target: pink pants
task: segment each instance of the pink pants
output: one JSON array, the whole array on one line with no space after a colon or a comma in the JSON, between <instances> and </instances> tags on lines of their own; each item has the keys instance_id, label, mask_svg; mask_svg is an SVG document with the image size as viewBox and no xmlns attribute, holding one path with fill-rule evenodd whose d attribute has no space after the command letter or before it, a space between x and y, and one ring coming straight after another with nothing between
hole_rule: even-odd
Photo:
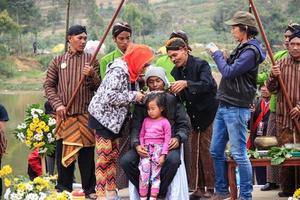
<instances>
[{"instance_id":1,"label":"pink pants","mask_svg":"<svg viewBox=\"0 0 300 200\"><path fill-rule=\"evenodd\" d=\"M161 166L159 164L159 158L160 158L163 145L161 144L148 144L150 145L145 145L148 150L149 156L150 157L142 158L140 159L139 168L140 173L139 182L139 189L140 197L147 197L148 192L149 184L151 184L151 197L157 197L157 196L159 192L160 182L161 182L160 177Z\"/></svg>"}]
</instances>

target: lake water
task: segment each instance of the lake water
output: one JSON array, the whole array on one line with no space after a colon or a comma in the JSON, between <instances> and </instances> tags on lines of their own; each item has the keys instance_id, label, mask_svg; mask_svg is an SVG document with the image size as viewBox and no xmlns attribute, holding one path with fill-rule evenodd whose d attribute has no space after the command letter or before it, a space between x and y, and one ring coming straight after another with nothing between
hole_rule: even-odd
<instances>
[{"instance_id":1,"label":"lake water","mask_svg":"<svg viewBox=\"0 0 300 200\"><path fill-rule=\"evenodd\" d=\"M13 168L14 171L13 174L18 175L27 175L27 157L30 151L27 146L16 139L12 133L19 123L22 123L24 119L25 111L28 105L34 104L38 104L43 105L45 100L42 92L2 92L0 95L0 104L4 105L8 112L9 116L9 120L6 125L6 134L8 141L8 145L6 154L2 157L2 166L6 164L10 164Z\"/></svg>"}]
</instances>

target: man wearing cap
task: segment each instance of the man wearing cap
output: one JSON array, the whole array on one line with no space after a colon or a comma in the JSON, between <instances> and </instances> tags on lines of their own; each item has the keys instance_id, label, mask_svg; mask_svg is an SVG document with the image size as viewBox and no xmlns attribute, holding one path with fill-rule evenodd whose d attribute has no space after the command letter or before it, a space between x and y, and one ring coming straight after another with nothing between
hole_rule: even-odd
<instances>
[{"instance_id":1,"label":"man wearing cap","mask_svg":"<svg viewBox=\"0 0 300 200\"><path fill-rule=\"evenodd\" d=\"M56 189L60 191L66 190L72 191L73 176L75 163L77 159L80 171L82 187L87 197L95 191L95 172L94 153L95 139L93 131L87 127L88 119L88 105L94 93L100 84L99 71L99 65L96 60L92 66L88 65L93 55L84 52L84 48L86 44L87 38L86 27L79 25L74 25L69 28L68 33L68 38L69 48L67 52L61 55L54 57L49 66L44 84L45 94L52 107L56 111L57 117L57 121L63 120L62 124L56 135L57 141L56 149L57 157L56 155L57 163L58 177ZM85 79L69 110L65 109L70 100L72 95L80 80L85 75Z\"/></svg>"},{"instance_id":2,"label":"man wearing cap","mask_svg":"<svg viewBox=\"0 0 300 200\"><path fill-rule=\"evenodd\" d=\"M227 172L225 151L228 140L230 143L230 148L232 157L237 163L240 175L240 199L245 200L252 200L252 169L251 164L247 155L246 141L247 133L247 123L250 118L250 110L249 108L253 101L256 91L256 80L258 72L258 65L263 62L265 58L265 53L262 48L260 42L255 38L258 33L254 16L248 12L238 11L231 20L227 21L226 24L231 26L231 32L234 38L240 44L233 50L228 59L226 59L221 51L214 45L209 50L222 76L218 92L219 106L214 123L212 140L210 150L212 156L214 161L216 184L215 183L216 194L210 199L215 200L224 199L229 196Z\"/></svg>"},{"instance_id":3,"label":"man wearing cap","mask_svg":"<svg viewBox=\"0 0 300 200\"><path fill-rule=\"evenodd\" d=\"M209 153L209 149L212 132L212 125L218 105L216 98L217 85L212 75L210 65L204 60L190 55L188 47L184 40L175 37L169 40L166 44L167 54L175 65L171 73L176 81L170 86L170 91L177 95L185 105L191 121L192 128L191 141L192 141L191 154L196 155L196 159L193 159L191 164L192 166L191 170L194 170L194 175L190 181L195 181L196 192L190 198L196 199L200 197L210 197L214 191L214 173L212 160Z\"/></svg>"},{"instance_id":4,"label":"man wearing cap","mask_svg":"<svg viewBox=\"0 0 300 200\"><path fill-rule=\"evenodd\" d=\"M297 120L300 124L300 93L299 89L300 75L299 71L300 67L300 30L296 30L289 38L289 42L288 47L289 56L286 58L280 60L272 69L267 85L271 92L277 91L276 118L276 129L279 146L289 143L300 143L300 137L298 133L292 120ZM281 186L282 192L277 193L281 197L285 197L292 196L294 191L300 186L296 186L296 183L299 183L299 169L297 170L293 167L282 167L280 174ZM289 110L287 102L280 87L277 79L279 75L281 76L284 84L285 84L287 93L290 99L294 109ZM298 177L298 180L295 180L295 177ZM298 172L297 176L294 174Z\"/></svg>"},{"instance_id":5,"label":"man wearing cap","mask_svg":"<svg viewBox=\"0 0 300 200\"><path fill-rule=\"evenodd\" d=\"M171 125L172 131L172 136L171 141L169 145L169 152L166 158L166 161L162 167L161 174L161 180L160 191L158 197L161 198L165 198L168 190L168 187L172 181L175 175L180 164L180 144L186 141L188 136L189 130L189 125L187 115L183 106L179 103L174 95L167 93L166 96L167 113L166 114ZM127 152L120 160L120 164L124 170L130 181L134 184L137 189L139 188L139 171L138 167L139 161L140 156L144 157L148 155L147 150L140 145L139 139L139 135L143 120L147 115L147 107L143 104L136 104L134 110L131 131L131 143L132 149ZM154 92L165 91L169 85L168 81L166 77L166 73L164 69L160 67L154 67L150 66L145 75L145 80L149 90Z\"/></svg>"},{"instance_id":6,"label":"man wearing cap","mask_svg":"<svg viewBox=\"0 0 300 200\"><path fill-rule=\"evenodd\" d=\"M111 63L117 58L122 57L126 50L128 46L128 45L131 41L132 32L132 28L127 23L123 22L119 22L115 24L114 25L112 29L112 37L114 42L116 43L117 47L115 50L106 55L101 58L100 65L100 71L101 79L103 79L105 75L106 71L107 65Z\"/></svg>"},{"instance_id":7,"label":"man wearing cap","mask_svg":"<svg viewBox=\"0 0 300 200\"><path fill-rule=\"evenodd\" d=\"M155 62L156 66L158 66L162 67L166 70L167 74L167 77L170 82L174 82L175 80L173 76L171 74L172 69L174 68L174 64L170 59L168 55L166 54L167 55L163 55L157 59L156 64ZM173 31L170 35L169 39L176 37L183 39L188 46L188 50L191 51L192 51L191 47L188 44L188 38L187 34L183 31L181 30L177 30L179 31Z\"/></svg>"}]
</instances>

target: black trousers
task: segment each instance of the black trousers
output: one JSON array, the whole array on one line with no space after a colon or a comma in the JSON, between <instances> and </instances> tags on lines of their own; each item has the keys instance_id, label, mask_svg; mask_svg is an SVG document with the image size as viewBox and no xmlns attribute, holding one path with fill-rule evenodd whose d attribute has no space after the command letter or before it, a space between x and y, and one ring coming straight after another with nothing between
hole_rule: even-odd
<instances>
[{"instance_id":1,"label":"black trousers","mask_svg":"<svg viewBox=\"0 0 300 200\"><path fill-rule=\"evenodd\" d=\"M168 187L172 181L177 172L178 167L179 167L181 162L180 159L180 148L169 151L169 152L166 158L166 160L163 166L162 167L160 176L161 180L160 189L158 197L161 198L165 198L168 191ZM123 169L125 172L129 180L134 184L137 189L139 189L139 175L140 173L138 167L140 159L139 155L138 154L135 149L130 149L120 160L120 164Z\"/></svg>"},{"instance_id":2,"label":"black trousers","mask_svg":"<svg viewBox=\"0 0 300 200\"><path fill-rule=\"evenodd\" d=\"M82 187L86 195L88 195L92 193L95 193L95 187L96 183L95 172L94 151L94 147L85 147L81 149L80 149L77 160L80 172ZM74 172L75 162L74 162L67 167L67 168L63 166L61 162L62 160L62 150L63 146L62 144L62 140L58 140L56 143L56 159L57 163L58 178L56 188L60 191L66 190L70 192L72 191L72 188Z\"/></svg>"}]
</instances>

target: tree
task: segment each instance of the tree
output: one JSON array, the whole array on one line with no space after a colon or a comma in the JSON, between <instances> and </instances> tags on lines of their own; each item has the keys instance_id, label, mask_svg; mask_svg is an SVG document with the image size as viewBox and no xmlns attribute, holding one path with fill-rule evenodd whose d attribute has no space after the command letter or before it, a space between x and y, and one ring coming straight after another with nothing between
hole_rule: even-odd
<instances>
[{"instance_id":1,"label":"tree","mask_svg":"<svg viewBox=\"0 0 300 200\"><path fill-rule=\"evenodd\" d=\"M54 34L57 26L62 18L57 7L54 8L50 10L49 11L47 17L47 21L49 25L52 25L52 34Z\"/></svg>"},{"instance_id":2,"label":"tree","mask_svg":"<svg viewBox=\"0 0 300 200\"><path fill-rule=\"evenodd\" d=\"M138 8L134 5L133 4L129 4L127 5L126 5L121 15L122 20L125 21L130 24L133 28L134 34L135 32L137 36L140 36L142 32L142 25L143 27L142 20L142 14Z\"/></svg>"},{"instance_id":3,"label":"tree","mask_svg":"<svg viewBox=\"0 0 300 200\"><path fill-rule=\"evenodd\" d=\"M16 31L20 28L19 27L15 21L10 17L7 11L8 10L3 10L5 11L0 12L0 35L6 33L10 33L12 31Z\"/></svg>"}]
</instances>

